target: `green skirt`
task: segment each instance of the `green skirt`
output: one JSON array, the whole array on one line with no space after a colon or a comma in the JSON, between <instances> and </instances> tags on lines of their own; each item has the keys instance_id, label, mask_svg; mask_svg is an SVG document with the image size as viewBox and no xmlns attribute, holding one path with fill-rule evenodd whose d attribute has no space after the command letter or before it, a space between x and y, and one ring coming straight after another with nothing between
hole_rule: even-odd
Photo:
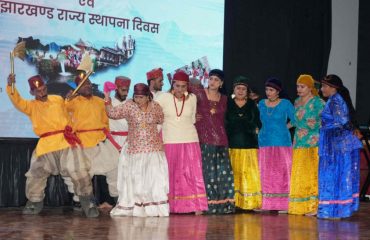
<instances>
[{"instance_id":1,"label":"green skirt","mask_svg":"<svg viewBox=\"0 0 370 240\"><path fill-rule=\"evenodd\" d=\"M229 156L228 147L210 145L206 144L201 144L202 160L202 167L208 202L208 214L222 214L233 213L235 210L234 187L234 180L233 173Z\"/></svg>"}]
</instances>

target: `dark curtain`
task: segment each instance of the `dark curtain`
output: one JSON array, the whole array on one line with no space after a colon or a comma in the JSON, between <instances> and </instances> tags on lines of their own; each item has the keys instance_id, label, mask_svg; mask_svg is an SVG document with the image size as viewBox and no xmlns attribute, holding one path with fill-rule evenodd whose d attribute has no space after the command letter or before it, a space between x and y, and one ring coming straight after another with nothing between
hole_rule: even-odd
<instances>
[{"instance_id":1,"label":"dark curtain","mask_svg":"<svg viewBox=\"0 0 370 240\"><path fill-rule=\"evenodd\" d=\"M358 62L357 77L356 100L356 109L358 120L361 125L365 125L370 123L370 109L368 105L369 103L370 81L370 30L370 17L369 13L370 9L370 2L365 0L359 0L359 19L358 42Z\"/></svg>"},{"instance_id":2,"label":"dark curtain","mask_svg":"<svg viewBox=\"0 0 370 240\"><path fill-rule=\"evenodd\" d=\"M31 155L37 143L37 139L23 139L12 138L8 139L0 139L0 207L13 207L22 206L26 204L25 189L26 178L25 174L29 168ZM71 204L71 197L61 177L59 176L50 176L48 180L47 186L45 190L45 195L44 204L47 206L62 206Z\"/></svg>"},{"instance_id":3,"label":"dark curtain","mask_svg":"<svg viewBox=\"0 0 370 240\"><path fill-rule=\"evenodd\" d=\"M314 0L308 1L286 0L282 1L270 0L255 1L247 0L234 0L225 2L225 26L224 49L224 68L227 79L226 85L230 93L232 86L232 80L238 75L243 75L249 78L252 85L260 95L264 96L264 81L271 76L277 77L282 81L290 97L294 99L296 95L296 78L303 73L311 74L317 80L326 74L331 44L331 0Z\"/></svg>"},{"instance_id":4,"label":"dark curtain","mask_svg":"<svg viewBox=\"0 0 370 240\"><path fill-rule=\"evenodd\" d=\"M5 139L0 139L0 207L15 207L24 206L27 200L25 194L25 187L26 179L25 174L28 170L30 165L30 161L32 153L36 146L38 139L27 139L7 138ZM58 206L72 206L72 196L69 192L61 176L57 175L58 176L49 176L45 192L44 204L47 206L57 207ZM95 176L92 181L95 197L98 204L105 202L107 202L114 206L114 199L109 196L108 188L105 176Z\"/></svg>"},{"instance_id":5,"label":"dark curtain","mask_svg":"<svg viewBox=\"0 0 370 240\"><path fill-rule=\"evenodd\" d=\"M36 145L37 141L33 139L27 140L23 140L18 139L8 140L1 139L0 142L0 203L0 207L11 206L17 206L25 204L25 183L26 179L24 175L27 170L29 166L29 160L31 156L32 152Z\"/></svg>"}]
</instances>

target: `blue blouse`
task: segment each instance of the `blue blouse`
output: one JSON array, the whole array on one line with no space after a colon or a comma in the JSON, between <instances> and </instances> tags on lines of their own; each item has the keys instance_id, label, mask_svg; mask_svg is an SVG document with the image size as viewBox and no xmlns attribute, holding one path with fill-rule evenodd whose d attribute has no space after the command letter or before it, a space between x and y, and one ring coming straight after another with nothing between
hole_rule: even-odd
<instances>
[{"instance_id":1,"label":"blue blouse","mask_svg":"<svg viewBox=\"0 0 370 240\"><path fill-rule=\"evenodd\" d=\"M353 130L350 125L349 112L348 106L340 94L337 93L329 98L322 112L321 117L321 124L319 144L319 155L330 155L336 153L350 152L354 150L362 147L361 141L353 134Z\"/></svg>"},{"instance_id":2,"label":"blue blouse","mask_svg":"<svg viewBox=\"0 0 370 240\"><path fill-rule=\"evenodd\" d=\"M260 147L274 146L292 146L291 135L287 126L288 118L291 122L294 126L294 114L295 110L291 102L285 99L281 99L280 103L274 107L267 107L264 99L259 102L260 119L262 123L262 127L259 132L258 138L258 142Z\"/></svg>"}]
</instances>

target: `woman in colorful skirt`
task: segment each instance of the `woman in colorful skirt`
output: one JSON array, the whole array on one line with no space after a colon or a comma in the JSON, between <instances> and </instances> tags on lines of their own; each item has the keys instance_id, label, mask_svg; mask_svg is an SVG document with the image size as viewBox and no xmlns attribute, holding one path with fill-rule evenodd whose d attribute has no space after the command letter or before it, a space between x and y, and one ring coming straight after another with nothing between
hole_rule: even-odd
<instances>
[{"instance_id":1,"label":"woman in colorful skirt","mask_svg":"<svg viewBox=\"0 0 370 240\"><path fill-rule=\"evenodd\" d=\"M323 79L321 88L323 96L329 98L321 115L322 126L320 130L319 147L319 204L317 217L322 218L340 218L349 217L359 208L359 183L360 173L359 164L360 158L359 151L362 145L359 139L353 134L355 117L355 112L348 89L344 86L342 81L337 75L328 75Z\"/></svg>"},{"instance_id":2,"label":"woman in colorful skirt","mask_svg":"<svg viewBox=\"0 0 370 240\"><path fill-rule=\"evenodd\" d=\"M208 203L208 213L213 214L222 214L231 213L235 211L234 198L234 182L233 173L229 157L228 144L224 121L227 104L227 97L220 93L224 80L224 74L222 70L216 69L212 69L209 74L208 87L204 89L198 89L194 92L197 97L197 117L196 128L198 133L202 156L202 162L203 174L206 188Z\"/></svg>"},{"instance_id":3,"label":"woman in colorful skirt","mask_svg":"<svg viewBox=\"0 0 370 240\"><path fill-rule=\"evenodd\" d=\"M296 127L293 144L293 157L289 201L289 214L299 214L316 215L318 203L318 163L319 161L318 150L319 130L321 121L320 116L324 106L324 101L318 96L318 92L314 85L314 79L309 75L300 75L297 81L297 93L299 97L295 101L295 127Z\"/></svg>"},{"instance_id":4,"label":"woman in colorful skirt","mask_svg":"<svg viewBox=\"0 0 370 240\"><path fill-rule=\"evenodd\" d=\"M179 71L174 74L170 92L161 94L156 100L162 107L164 114L164 120L162 130L165 151L168 162L169 174L169 180L170 189L169 194L170 212L175 213L184 213L195 212L195 214L200 214L204 211L208 210L207 200L202 171L202 160L197 131L195 127L196 105L197 100L195 95L188 92L189 77L184 71Z\"/></svg>"},{"instance_id":5,"label":"woman in colorful skirt","mask_svg":"<svg viewBox=\"0 0 370 240\"><path fill-rule=\"evenodd\" d=\"M226 127L229 143L229 150L232 167L234 173L235 193L235 203L236 207L246 210L260 209L262 202L260 179L260 173L258 165L258 142L257 133L261 126L258 107L252 99L248 98L249 93L248 78L240 76L233 81L233 94L228 100L226 115Z\"/></svg>"},{"instance_id":6,"label":"woman in colorful skirt","mask_svg":"<svg viewBox=\"0 0 370 240\"><path fill-rule=\"evenodd\" d=\"M261 173L262 203L262 210L279 210L280 213L287 213L288 207L288 201L290 185L290 179L292 159L292 145L291 136L287 124L289 119L294 123L294 108L290 101L285 99L281 82L275 78L271 78L265 82L265 91L267 98L260 101L258 106L259 108L262 127L258 135L259 151L259 165Z\"/></svg>"},{"instance_id":7,"label":"woman in colorful skirt","mask_svg":"<svg viewBox=\"0 0 370 240\"><path fill-rule=\"evenodd\" d=\"M119 197L117 205L111 212L111 216L137 216L141 217L152 216L169 216L168 196L167 196L169 189L167 161L163 149L163 144L157 129L157 124L162 124L164 117L163 112L159 104L153 101L151 92L146 84L141 83L134 85L134 91L133 100L128 100L123 104L113 107L107 93L106 95L106 111L109 117L113 119L118 119L125 118L128 123L128 130L127 145L122 148L118 172L118 181Z\"/></svg>"}]
</instances>

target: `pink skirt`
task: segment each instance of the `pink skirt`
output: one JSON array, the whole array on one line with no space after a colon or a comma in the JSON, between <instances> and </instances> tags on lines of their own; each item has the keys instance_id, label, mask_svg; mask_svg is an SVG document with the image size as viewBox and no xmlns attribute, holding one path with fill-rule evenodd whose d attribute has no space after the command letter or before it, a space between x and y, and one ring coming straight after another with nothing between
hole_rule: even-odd
<instances>
[{"instance_id":1,"label":"pink skirt","mask_svg":"<svg viewBox=\"0 0 370 240\"><path fill-rule=\"evenodd\" d=\"M204 182L202 171L202 164L200 147L198 142L193 143L167 144L164 145L166 156L168 162L169 178L169 196L168 196L171 213L184 213L208 210L208 205Z\"/></svg>"},{"instance_id":2,"label":"pink skirt","mask_svg":"<svg viewBox=\"0 0 370 240\"><path fill-rule=\"evenodd\" d=\"M262 203L262 209L267 210L288 210L289 197L290 183L290 178L292 162L292 147L259 147L259 166L261 174Z\"/></svg>"}]
</instances>

